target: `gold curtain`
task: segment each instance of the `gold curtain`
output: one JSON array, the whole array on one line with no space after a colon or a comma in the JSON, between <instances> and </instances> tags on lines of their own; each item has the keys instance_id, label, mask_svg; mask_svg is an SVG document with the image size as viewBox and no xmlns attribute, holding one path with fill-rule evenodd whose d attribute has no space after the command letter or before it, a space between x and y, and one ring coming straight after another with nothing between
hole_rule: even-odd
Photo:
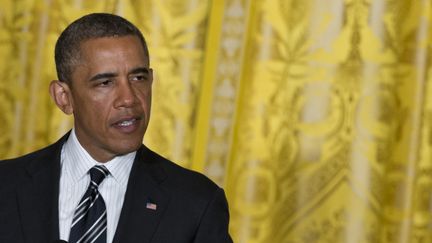
<instances>
[{"instance_id":1,"label":"gold curtain","mask_svg":"<svg viewBox=\"0 0 432 243\"><path fill-rule=\"evenodd\" d=\"M56 78L53 57L54 41L69 22L88 12L111 12L124 16L141 28L148 40L155 76L152 116L145 143L162 154L184 166L203 172L226 189L231 211L231 233L236 243L363 242L432 242L432 33L432 4L430 0L158 0L117 0L95 1L73 0L0 0L0 158L14 157L44 146L56 140L72 126L71 118L64 115L52 104L47 91L49 81Z\"/></svg>"}]
</instances>

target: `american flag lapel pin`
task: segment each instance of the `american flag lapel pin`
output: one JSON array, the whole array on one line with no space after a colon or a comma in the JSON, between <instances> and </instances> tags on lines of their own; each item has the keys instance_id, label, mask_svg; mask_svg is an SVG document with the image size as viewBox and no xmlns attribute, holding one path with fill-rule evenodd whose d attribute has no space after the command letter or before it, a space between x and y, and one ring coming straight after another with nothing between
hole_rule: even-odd
<instances>
[{"instance_id":1,"label":"american flag lapel pin","mask_svg":"<svg viewBox=\"0 0 432 243\"><path fill-rule=\"evenodd\" d=\"M152 210L156 210L157 209L157 205L155 203L147 202L146 204L146 208Z\"/></svg>"}]
</instances>

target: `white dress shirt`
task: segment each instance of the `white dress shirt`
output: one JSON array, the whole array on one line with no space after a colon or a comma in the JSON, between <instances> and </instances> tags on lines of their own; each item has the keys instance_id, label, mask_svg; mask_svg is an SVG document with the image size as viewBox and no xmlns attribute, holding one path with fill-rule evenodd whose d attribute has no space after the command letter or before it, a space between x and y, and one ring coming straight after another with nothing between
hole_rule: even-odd
<instances>
[{"instance_id":1,"label":"white dress shirt","mask_svg":"<svg viewBox=\"0 0 432 243\"><path fill-rule=\"evenodd\" d=\"M105 163L100 163L93 159L84 148L80 144L73 129L70 134L69 138L63 146L61 153L61 169L59 199L59 223L60 239L68 241L69 237L71 224L76 207L86 191L90 181L90 177L88 173L89 169L95 165L102 164L111 172L99 186L99 191L105 202L107 210L107 243L111 243L115 233L123 204L130 172L136 153L136 151L122 156L118 156Z\"/></svg>"}]
</instances>

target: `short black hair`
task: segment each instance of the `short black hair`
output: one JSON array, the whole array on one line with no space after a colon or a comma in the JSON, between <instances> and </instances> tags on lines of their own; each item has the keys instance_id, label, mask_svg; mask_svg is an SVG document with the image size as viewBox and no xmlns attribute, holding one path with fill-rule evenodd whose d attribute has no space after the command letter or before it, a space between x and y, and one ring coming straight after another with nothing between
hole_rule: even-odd
<instances>
[{"instance_id":1,"label":"short black hair","mask_svg":"<svg viewBox=\"0 0 432 243\"><path fill-rule=\"evenodd\" d=\"M124 18L113 14L105 13L93 13L84 16L71 23L60 35L55 46L55 61L58 79L61 81L71 82L71 78L73 65L78 63L80 56L80 47L81 43L87 40L106 37L121 37L130 35L138 37L143 47L147 60L149 60L149 54L147 45L143 35L137 27Z\"/></svg>"}]
</instances>

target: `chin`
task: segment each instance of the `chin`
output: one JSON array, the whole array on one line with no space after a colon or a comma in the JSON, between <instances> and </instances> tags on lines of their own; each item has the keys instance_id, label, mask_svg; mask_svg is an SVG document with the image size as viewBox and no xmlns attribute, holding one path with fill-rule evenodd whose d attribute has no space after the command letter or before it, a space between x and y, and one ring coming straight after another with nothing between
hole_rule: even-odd
<instances>
[{"instance_id":1,"label":"chin","mask_svg":"<svg viewBox=\"0 0 432 243\"><path fill-rule=\"evenodd\" d=\"M116 146L118 154L121 155L133 152L139 149L139 148L142 144L142 142L138 143L128 144L123 144Z\"/></svg>"}]
</instances>

